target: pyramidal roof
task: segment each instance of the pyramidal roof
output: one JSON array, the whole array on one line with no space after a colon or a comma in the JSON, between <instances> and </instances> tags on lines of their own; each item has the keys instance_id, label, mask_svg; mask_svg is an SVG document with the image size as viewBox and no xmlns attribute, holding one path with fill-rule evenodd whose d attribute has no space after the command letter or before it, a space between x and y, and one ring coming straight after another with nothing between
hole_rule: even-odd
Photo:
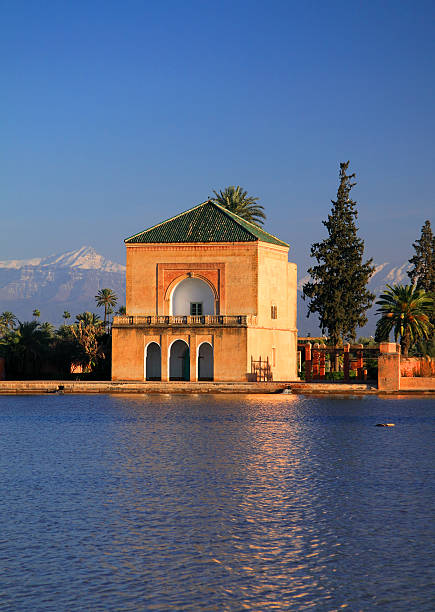
<instances>
[{"instance_id":1,"label":"pyramidal roof","mask_svg":"<svg viewBox=\"0 0 435 612\"><path fill-rule=\"evenodd\" d=\"M185 243L234 242L241 242L262 241L286 247L290 246L254 224L245 220L216 203L212 201L207 201L199 205L152 227L130 237L125 240L125 244L144 243Z\"/></svg>"}]
</instances>

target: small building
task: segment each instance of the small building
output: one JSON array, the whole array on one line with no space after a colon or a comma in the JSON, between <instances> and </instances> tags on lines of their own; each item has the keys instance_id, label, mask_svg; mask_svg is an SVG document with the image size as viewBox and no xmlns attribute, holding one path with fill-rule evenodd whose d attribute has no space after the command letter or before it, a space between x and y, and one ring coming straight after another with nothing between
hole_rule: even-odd
<instances>
[{"instance_id":1,"label":"small building","mask_svg":"<svg viewBox=\"0 0 435 612\"><path fill-rule=\"evenodd\" d=\"M208 201L125 240L127 255L126 290L126 315L114 317L112 329L112 380L172 380L193 381L204 380L227 381L271 380L277 381L297 379L297 344L296 311L297 272L296 264L288 262L289 245L213 202Z\"/></svg>"}]
</instances>

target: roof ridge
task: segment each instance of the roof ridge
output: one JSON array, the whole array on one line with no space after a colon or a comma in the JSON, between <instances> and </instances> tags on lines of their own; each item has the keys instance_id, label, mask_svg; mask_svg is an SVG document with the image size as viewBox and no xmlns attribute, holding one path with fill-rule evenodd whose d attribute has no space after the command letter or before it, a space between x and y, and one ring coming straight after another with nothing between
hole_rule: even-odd
<instances>
[{"instance_id":1,"label":"roof ridge","mask_svg":"<svg viewBox=\"0 0 435 612\"><path fill-rule=\"evenodd\" d=\"M209 201L203 203L205 204L209 203L215 206L226 215L231 219L237 223L241 228L249 233L252 233L247 228L243 226L243 222L248 223L250 222L248 222L238 215L227 209L213 200L207 200ZM242 222L241 224L239 221L240 219ZM255 224L250 224L254 225L255 228ZM236 217L235 219L232 217Z\"/></svg>"},{"instance_id":2,"label":"roof ridge","mask_svg":"<svg viewBox=\"0 0 435 612\"><path fill-rule=\"evenodd\" d=\"M221 205L216 202L211 200L214 205L218 206L224 213L237 217L236 221L237 223L239 219L244 223L251 225L254 229L259 230L272 238L289 246L288 244L268 232L260 226L243 218L232 211L226 209ZM208 202L204 202L204 204L206 203Z\"/></svg>"},{"instance_id":3,"label":"roof ridge","mask_svg":"<svg viewBox=\"0 0 435 612\"><path fill-rule=\"evenodd\" d=\"M139 235L149 231L165 224L168 222L172 221L183 215L196 209L208 203L211 200L207 200L191 208L161 222L155 225L145 229L131 236L127 237L124 241L125 242L134 238Z\"/></svg>"},{"instance_id":4,"label":"roof ridge","mask_svg":"<svg viewBox=\"0 0 435 612\"><path fill-rule=\"evenodd\" d=\"M192 238L193 242L209 242L217 240L219 242L242 242L259 241L270 243L289 248L288 244L269 233L257 224L247 220L233 211L229 210L214 200L210 198L205 201L191 208L137 233L123 240L126 244L156 242L188 242L187 238ZM200 208L205 208L206 212L202 213Z\"/></svg>"}]
</instances>

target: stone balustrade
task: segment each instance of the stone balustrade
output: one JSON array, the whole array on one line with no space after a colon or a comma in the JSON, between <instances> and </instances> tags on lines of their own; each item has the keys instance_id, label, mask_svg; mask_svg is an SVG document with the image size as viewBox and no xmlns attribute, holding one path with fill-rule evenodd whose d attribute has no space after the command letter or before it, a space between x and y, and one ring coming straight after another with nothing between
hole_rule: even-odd
<instances>
[{"instance_id":1,"label":"stone balustrade","mask_svg":"<svg viewBox=\"0 0 435 612\"><path fill-rule=\"evenodd\" d=\"M162 315L158 316L152 315L120 315L114 317L113 323L113 327L128 327L132 326L149 327L187 326L228 327L242 327L255 326L258 318L254 315L210 315L188 316L170 316Z\"/></svg>"}]
</instances>

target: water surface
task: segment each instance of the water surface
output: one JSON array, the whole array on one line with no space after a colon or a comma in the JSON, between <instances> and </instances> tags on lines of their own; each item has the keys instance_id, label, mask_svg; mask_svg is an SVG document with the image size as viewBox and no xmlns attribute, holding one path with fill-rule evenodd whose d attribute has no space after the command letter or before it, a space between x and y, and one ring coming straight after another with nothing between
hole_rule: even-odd
<instances>
[{"instance_id":1,"label":"water surface","mask_svg":"<svg viewBox=\"0 0 435 612\"><path fill-rule=\"evenodd\" d=\"M433 609L434 539L432 513L434 495L433 472L433 402L428 398L408 397L390 399L374 397L335 398L291 396L164 395L160 396L44 396L0 397L0 610L187 610L198 611L245 610L429 610ZM395 422L395 428L375 428L376 422Z\"/></svg>"}]
</instances>

